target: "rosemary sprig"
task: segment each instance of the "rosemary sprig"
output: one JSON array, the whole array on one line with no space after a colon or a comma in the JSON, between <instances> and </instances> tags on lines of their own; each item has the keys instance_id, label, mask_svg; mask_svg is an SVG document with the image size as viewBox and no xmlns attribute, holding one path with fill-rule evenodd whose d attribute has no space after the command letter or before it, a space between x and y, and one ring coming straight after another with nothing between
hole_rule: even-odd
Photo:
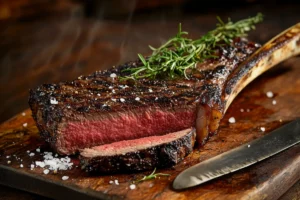
<instances>
[{"instance_id":1,"label":"rosemary sprig","mask_svg":"<svg viewBox=\"0 0 300 200\"><path fill-rule=\"evenodd\" d=\"M170 176L170 174L159 173L155 173L156 171L156 167L153 172L149 175L143 177L143 178L133 182L136 183L152 179L156 179L156 177L161 176Z\"/></svg>"},{"instance_id":2,"label":"rosemary sprig","mask_svg":"<svg viewBox=\"0 0 300 200\"><path fill-rule=\"evenodd\" d=\"M227 23L224 23L218 16L217 18L218 22L214 30L210 31L199 39L194 40L184 37L189 33L182 30L180 23L178 33L164 44L158 48L156 48L149 46L152 51L152 55L146 59L139 53L138 56L142 64L143 65L133 68L129 68L122 71L129 72L130 76L122 77L122 79L133 79L148 78L153 79L159 77L170 78L172 79L179 76L185 76L188 80L187 70L195 68L197 63L203 62L206 59L215 58L216 47L231 43L234 38L247 36L246 32L250 31L251 29L255 29L255 25L263 20L263 16L260 12L254 17L250 18L238 21L239 22L233 23L229 18Z\"/></svg>"}]
</instances>

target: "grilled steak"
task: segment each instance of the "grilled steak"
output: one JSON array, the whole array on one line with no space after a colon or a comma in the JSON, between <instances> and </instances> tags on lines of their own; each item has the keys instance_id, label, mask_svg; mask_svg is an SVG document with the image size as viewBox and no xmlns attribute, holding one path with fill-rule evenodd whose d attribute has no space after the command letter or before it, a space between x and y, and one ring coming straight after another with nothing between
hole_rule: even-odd
<instances>
[{"instance_id":1,"label":"grilled steak","mask_svg":"<svg viewBox=\"0 0 300 200\"><path fill-rule=\"evenodd\" d=\"M83 149L82 159L89 170L105 170L99 166L105 163L114 171L119 169L118 164L127 170L131 169L125 165L131 162L127 160L141 158L148 160L139 165L133 162L132 169L138 170L163 165L164 159L160 162L156 160L162 155L157 151L170 152L176 146L185 148L184 153L175 152L177 156L167 156L168 163L176 163L184 157L194 143L194 137L187 135L176 135L176 139L171 141L167 139L172 133L193 127L196 127L196 139L199 145L203 145L209 137L217 131L219 123L228 107L236 95L252 80L265 71L288 57L299 54L300 50L300 29L299 24L269 42L257 51L260 45L240 38L233 41L231 45L223 46L216 50L216 58L209 59L197 65L196 68L187 72L189 79L181 78L171 80L161 79L154 80L142 79L135 81L120 81L120 77L128 75L122 70L140 65L139 61L127 63L109 70L99 71L87 76L82 76L72 82L63 82L56 84L45 84L35 89L30 91L29 103L32 110L33 116L42 135L59 154L73 154ZM135 143L160 137L164 139L151 146L146 145L137 147ZM109 148L120 149L114 154L103 149ZM134 148L126 148L124 145L130 146ZM184 144L180 143L184 140Z\"/></svg>"},{"instance_id":2,"label":"grilled steak","mask_svg":"<svg viewBox=\"0 0 300 200\"><path fill-rule=\"evenodd\" d=\"M116 68L105 71L96 72L88 76L83 76L74 81L55 84L45 84L30 92L30 98L29 102L39 129L41 133L57 152L61 154L73 154L81 149L120 141L137 139L143 137L162 135L197 126L197 115L208 117L214 116L206 109L196 108L200 104L210 108L214 112L219 113L218 119L211 119L217 123L221 119L224 106L221 97L225 82L230 72L259 47L257 44L239 39L231 45L219 50L217 59L212 59L198 65L197 70L191 73L189 81L185 78L174 80L139 80L135 83L129 82L119 82L119 77L127 75L122 73L123 69L134 67L140 63L131 62ZM207 126L206 131L214 133L218 125ZM202 143L207 139L203 138ZM198 112L208 112L199 114Z\"/></svg>"},{"instance_id":3,"label":"grilled steak","mask_svg":"<svg viewBox=\"0 0 300 200\"><path fill-rule=\"evenodd\" d=\"M121 171L137 171L151 169L155 167L169 167L174 165L181 161L186 156L192 152L196 135L195 130L187 129L179 132L171 133L165 135L145 137L133 140L127 140L85 149L81 153L81 158L82 164L87 171L96 171L110 173Z\"/></svg>"}]
</instances>

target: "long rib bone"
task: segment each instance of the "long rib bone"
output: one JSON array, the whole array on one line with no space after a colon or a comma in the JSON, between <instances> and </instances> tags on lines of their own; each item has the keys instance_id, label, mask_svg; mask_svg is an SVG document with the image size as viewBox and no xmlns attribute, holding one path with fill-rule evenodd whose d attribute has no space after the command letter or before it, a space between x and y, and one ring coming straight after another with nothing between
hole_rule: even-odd
<instances>
[{"instance_id":1,"label":"long rib bone","mask_svg":"<svg viewBox=\"0 0 300 200\"><path fill-rule=\"evenodd\" d=\"M209 137L209 134L215 133L219 126L220 121L224 115L231 103L241 90L247 86L253 80L264 72L273 67L279 63L293 56L300 54L300 23L299 23L281 33L277 36L272 39L264 45L259 49L251 56L231 72L225 83L223 90L222 100L223 104L222 108L211 108L208 106L199 104L197 110L196 128L197 136L197 141L199 145L203 145Z\"/></svg>"}]
</instances>

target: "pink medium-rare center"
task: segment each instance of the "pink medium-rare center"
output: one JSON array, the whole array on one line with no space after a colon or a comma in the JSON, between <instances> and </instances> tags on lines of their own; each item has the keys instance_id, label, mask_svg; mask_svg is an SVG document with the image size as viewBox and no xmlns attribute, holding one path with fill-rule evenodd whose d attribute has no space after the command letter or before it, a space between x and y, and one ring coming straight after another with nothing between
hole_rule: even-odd
<instances>
[{"instance_id":1,"label":"pink medium-rare center","mask_svg":"<svg viewBox=\"0 0 300 200\"><path fill-rule=\"evenodd\" d=\"M126 140L128 140L157 135L162 135L182 130L194 126L196 117L195 106L187 106L184 108L177 109L167 108L137 109L132 111L108 113L104 116L102 116L96 113L95 116L84 116L79 120L65 120L64 125L60 127L56 145L55 147L59 153L69 154L74 153L79 149L87 148L87 143L91 147Z\"/></svg>"}]
</instances>

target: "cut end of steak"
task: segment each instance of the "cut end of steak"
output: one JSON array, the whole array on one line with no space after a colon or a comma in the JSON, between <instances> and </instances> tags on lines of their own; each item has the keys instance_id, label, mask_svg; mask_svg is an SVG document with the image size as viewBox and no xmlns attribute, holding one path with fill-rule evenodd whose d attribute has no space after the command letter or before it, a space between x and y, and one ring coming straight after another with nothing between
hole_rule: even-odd
<instances>
[{"instance_id":1,"label":"cut end of steak","mask_svg":"<svg viewBox=\"0 0 300 200\"><path fill-rule=\"evenodd\" d=\"M90 148L83 149L80 155L82 166L87 172L110 173L125 171L136 171L153 169L156 167L169 167L174 165L181 161L192 152L194 146L196 134L195 129L188 129L181 131L159 136L153 136L141 138L133 140L127 140Z\"/></svg>"}]
</instances>

